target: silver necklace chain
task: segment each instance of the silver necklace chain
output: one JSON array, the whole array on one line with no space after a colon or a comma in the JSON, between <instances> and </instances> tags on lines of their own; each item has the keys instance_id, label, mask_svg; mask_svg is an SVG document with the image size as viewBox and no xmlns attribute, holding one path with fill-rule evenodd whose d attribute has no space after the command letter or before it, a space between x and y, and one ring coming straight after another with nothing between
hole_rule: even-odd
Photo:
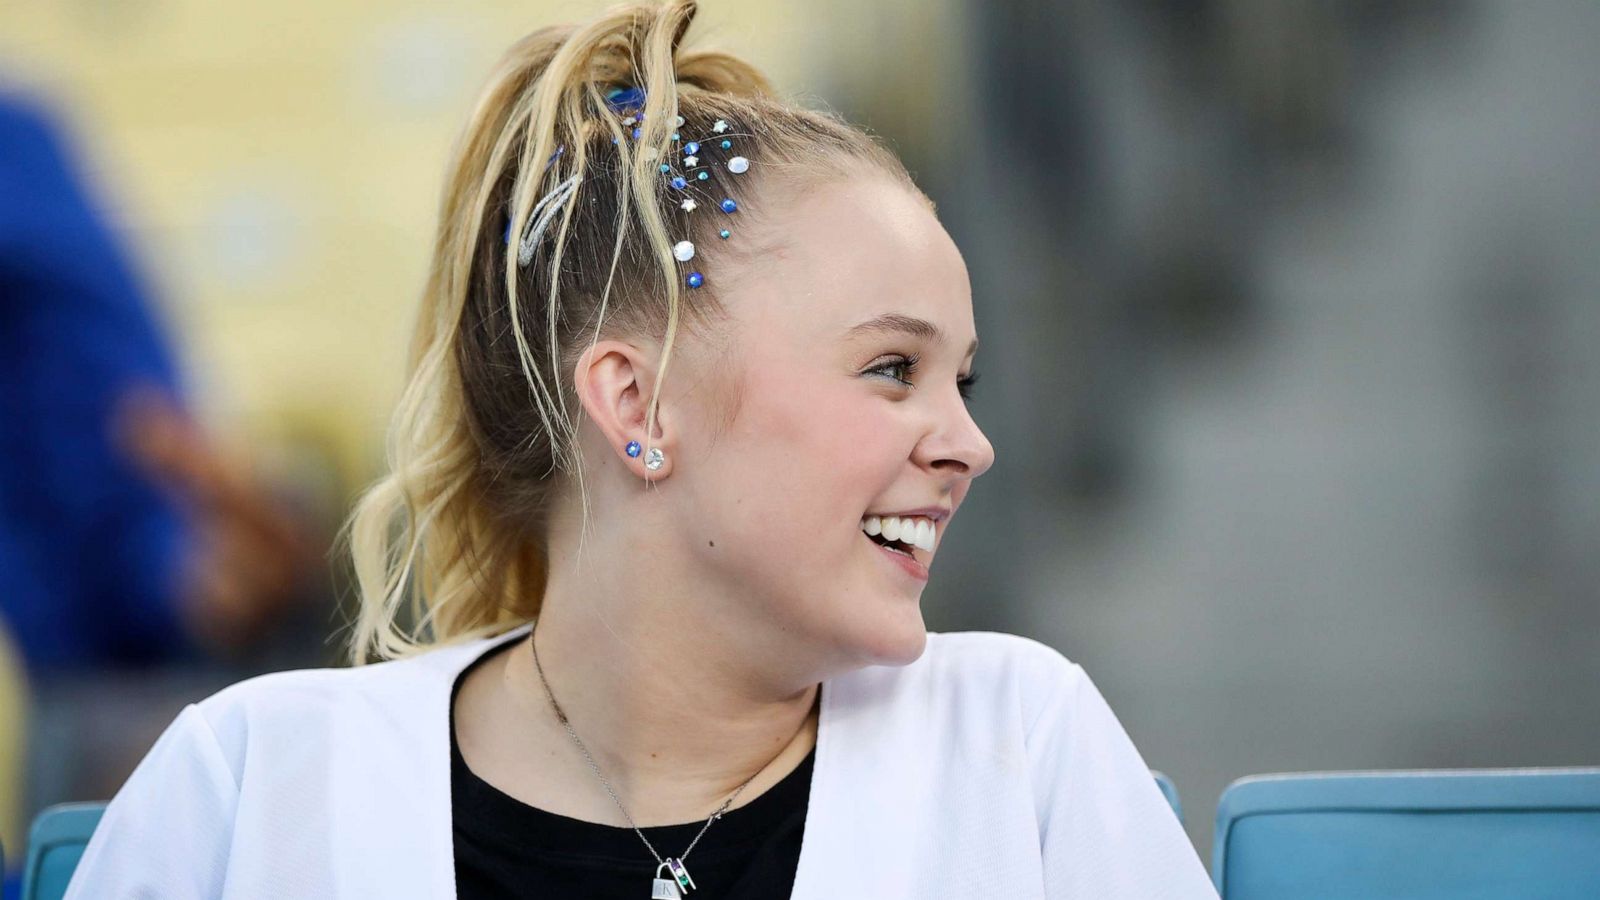
<instances>
[{"instance_id":1,"label":"silver necklace chain","mask_svg":"<svg viewBox=\"0 0 1600 900\"><path fill-rule=\"evenodd\" d=\"M558 718L582 753L587 763L629 824L644 843L658 863L664 867L666 863L628 813L588 750L576 733L554 696L540 663L532 633L530 631L529 642L536 668L545 691ZM680 863L685 862L689 854L712 823L721 818L726 811L747 785L763 770L759 770L735 790L711 816L683 853L677 859Z\"/></svg>"}]
</instances>

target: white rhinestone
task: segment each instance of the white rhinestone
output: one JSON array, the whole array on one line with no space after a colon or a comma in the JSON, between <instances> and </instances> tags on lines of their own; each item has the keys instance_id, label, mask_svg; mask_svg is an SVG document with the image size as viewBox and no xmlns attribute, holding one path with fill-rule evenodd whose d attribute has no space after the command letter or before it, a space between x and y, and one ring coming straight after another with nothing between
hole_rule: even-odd
<instances>
[{"instance_id":1,"label":"white rhinestone","mask_svg":"<svg viewBox=\"0 0 1600 900\"><path fill-rule=\"evenodd\" d=\"M712 129L714 132L721 133L726 131L729 126L724 120L719 119L715 123Z\"/></svg>"},{"instance_id":2,"label":"white rhinestone","mask_svg":"<svg viewBox=\"0 0 1600 900\"><path fill-rule=\"evenodd\" d=\"M676 244L673 249L673 254L676 259L681 262L686 262L693 258L695 254L695 247L692 242L685 240Z\"/></svg>"},{"instance_id":3,"label":"white rhinestone","mask_svg":"<svg viewBox=\"0 0 1600 900\"><path fill-rule=\"evenodd\" d=\"M686 167L693 167L697 165L699 159L695 156L686 156L683 161Z\"/></svg>"},{"instance_id":4,"label":"white rhinestone","mask_svg":"<svg viewBox=\"0 0 1600 900\"><path fill-rule=\"evenodd\" d=\"M749 167L749 162L745 157L737 156L730 159L727 164L727 168L732 172L736 174L741 174L747 171Z\"/></svg>"},{"instance_id":5,"label":"white rhinestone","mask_svg":"<svg viewBox=\"0 0 1600 900\"><path fill-rule=\"evenodd\" d=\"M681 208L685 211L693 211L696 207L696 202L692 199L686 199L681 203Z\"/></svg>"},{"instance_id":6,"label":"white rhinestone","mask_svg":"<svg viewBox=\"0 0 1600 900\"><path fill-rule=\"evenodd\" d=\"M675 117L675 127L682 127L685 123L685 119L681 115Z\"/></svg>"}]
</instances>

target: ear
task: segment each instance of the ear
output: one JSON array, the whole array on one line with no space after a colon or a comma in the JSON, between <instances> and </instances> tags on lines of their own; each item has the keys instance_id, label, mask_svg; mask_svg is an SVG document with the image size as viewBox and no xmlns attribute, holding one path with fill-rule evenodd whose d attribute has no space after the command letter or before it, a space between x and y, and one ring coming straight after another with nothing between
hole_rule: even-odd
<instances>
[{"instance_id":1,"label":"ear","mask_svg":"<svg viewBox=\"0 0 1600 900\"><path fill-rule=\"evenodd\" d=\"M646 417L659 358L654 350L618 340L603 340L586 349L577 362L574 373L575 388L586 415L597 427L618 459L633 472L647 481L661 480L671 474L675 455L665 395L657 406L654 434L646 434ZM647 451L652 447L661 449L665 456L662 467L652 471L645 467ZM630 457L625 450L630 441L637 441L640 446L638 457Z\"/></svg>"}]
</instances>

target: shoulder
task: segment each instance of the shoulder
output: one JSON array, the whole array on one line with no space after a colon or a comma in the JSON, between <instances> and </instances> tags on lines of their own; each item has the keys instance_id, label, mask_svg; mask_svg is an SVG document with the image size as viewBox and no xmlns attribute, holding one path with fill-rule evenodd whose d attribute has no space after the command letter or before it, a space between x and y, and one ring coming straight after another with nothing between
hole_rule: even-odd
<instances>
[{"instance_id":1,"label":"shoulder","mask_svg":"<svg viewBox=\"0 0 1600 900\"><path fill-rule=\"evenodd\" d=\"M452 679L471 659L501 636L430 649L404 658L351 667L312 668L265 673L230 685L194 704L225 754L232 763L241 763L251 750L291 744L305 750L322 743L392 739L403 742L407 736L427 733L435 709L446 703Z\"/></svg>"},{"instance_id":2,"label":"shoulder","mask_svg":"<svg viewBox=\"0 0 1600 900\"><path fill-rule=\"evenodd\" d=\"M1073 701L1087 677L1080 666L1052 647L1031 638L1004 632L929 632L923 655L905 667L872 666L832 682L834 708L849 717L886 723L900 722L923 733L929 728L976 734L1011 734L1021 741L1045 712Z\"/></svg>"},{"instance_id":3,"label":"shoulder","mask_svg":"<svg viewBox=\"0 0 1600 900\"><path fill-rule=\"evenodd\" d=\"M226 720L230 716L269 716L285 710L295 713L304 713L367 699L408 682L415 682L421 673L424 655L398 660L387 661L356 667L311 668L271 672L251 677L227 686L198 702L197 706L214 722Z\"/></svg>"},{"instance_id":4,"label":"shoulder","mask_svg":"<svg viewBox=\"0 0 1600 900\"><path fill-rule=\"evenodd\" d=\"M965 631L961 632L929 632L929 641L923 657L929 665L947 670L951 674L968 676L1001 673L1023 672L1032 675L1069 676L1080 667L1056 649L1035 639L1015 634L985 631Z\"/></svg>"},{"instance_id":5,"label":"shoulder","mask_svg":"<svg viewBox=\"0 0 1600 900\"><path fill-rule=\"evenodd\" d=\"M1083 669L1056 649L1033 638L1008 633L971 631L967 632L930 633L928 647L924 654L932 684L942 693L1014 698L1024 723L1033 723L1043 709L1064 694L1071 695L1088 678Z\"/></svg>"}]
</instances>

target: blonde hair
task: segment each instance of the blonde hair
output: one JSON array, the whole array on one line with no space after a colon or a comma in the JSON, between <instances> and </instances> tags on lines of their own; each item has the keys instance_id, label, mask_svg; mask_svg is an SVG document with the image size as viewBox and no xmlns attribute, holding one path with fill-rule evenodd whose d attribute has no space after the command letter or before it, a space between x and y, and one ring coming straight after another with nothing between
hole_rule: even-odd
<instances>
[{"instance_id":1,"label":"blonde hair","mask_svg":"<svg viewBox=\"0 0 1600 900\"><path fill-rule=\"evenodd\" d=\"M615 335L660 337L663 348L647 413L646 435L653 433L657 401L679 327L710 332L725 313L717 298L718 262L730 260L735 242L710 240L723 221L745 234L762 209L744 199L783 176L795 184L839 175L848 163L863 163L917 190L898 159L870 134L831 115L778 99L760 71L730 53L679 49L697 8L692 0L617 6L584 25L543 28L517 42L495 68L454 150L442 198L437 235L409 355L406 383L388 431L388 473L363 493L344 529L360 595L348 646L353 665L500 633L537 616L546 584L546 522L557 501L573 482L584 495L576 439L579 409L571 377L585 342ZM675 118L682 116L685 141L723 119L751 170L740 176L710 165L709 194L739 202L738 216L679 214L681 192L670 190L658 167L672 150ZM523 268L513 252L539 199L574 176L578 187ZM647 93L638 139L607 104L607 91L632 85ZM671 245L684 237L695 243L707 283L686 296Z\"/></svg>"}]
</instances>

